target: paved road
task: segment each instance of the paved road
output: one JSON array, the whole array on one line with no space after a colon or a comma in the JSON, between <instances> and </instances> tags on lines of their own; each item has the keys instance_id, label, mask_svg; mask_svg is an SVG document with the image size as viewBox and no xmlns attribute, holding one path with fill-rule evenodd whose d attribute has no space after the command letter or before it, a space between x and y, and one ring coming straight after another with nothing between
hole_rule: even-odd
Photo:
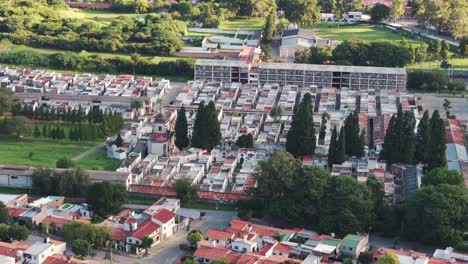
<instances>
[{"instance_id":1,"label":"paved road","mask_svg":"<svg viewBox=\"0 0 468 264\"><path fill-rule=\"evenodd\" d=\"M415 96L421 97L420 103L423 107L423 110L429 110L431 114L433 110L438 110L441 116L445 118L446 112L443 107L444 99L448 99L451 103L451 107L450 112L454 115L460 120L468 120L468 107L467 98L451 98L451 95L446 95L434 93L415 93Z\"/></svg>"},{"instance_id":2,"label":"paved road","mask_svg":"<svg viewBox=\"0 0 468 264\"><path fill-rule=\"evenodd\" d=\"M92 153L97 151L104 147L106 143L104 142L97 145L76 156L72 158L73 161L77 161Z\"/></svg>"}]
</instances>

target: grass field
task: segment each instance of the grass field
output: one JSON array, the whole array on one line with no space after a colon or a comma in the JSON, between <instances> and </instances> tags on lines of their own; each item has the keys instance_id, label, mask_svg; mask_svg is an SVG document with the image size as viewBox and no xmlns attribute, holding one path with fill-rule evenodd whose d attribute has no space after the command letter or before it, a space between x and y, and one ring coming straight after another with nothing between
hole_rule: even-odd
<instances>
[{"instance_id":1,"label":"grass field","mask_svg":"<svg viewBox=\"0 0 468 264\"><path fill-rule=\"evenodd\" d=\"M64 9L60 10L61 17L66 18L80 19L82 21L91 21L96 22L100 24L105 27L110 25L112 21L122 16L127 17L139 17L139 14L127 13L118 13L102 10L89 10L73 8Z\"/></svg>"},{"instance_id":2,"label":"grass field","mask_svg":"<svg viewBox=\"0 0 468 264\"><path fill-rule=\"evenodd\" d=\"M321 23L314 26L314 30L319 37L323 38L327 38L340 41L357 39L366 42L384 41L398 43L404 38L408 43L416 46L420 45L421 41L414 39L402 36L389 29L366 24L354 25L343 25L338 28L336 24L326 22L328 23ZM449 63L453 64L453 70L464 71L468 71L468 59L456 57L458 55L451 52L450 54L455 57L449 59ZM409 65L405 68L412 69L440 69L440 62L436 61L427 61L422 64Z\"/></svg>"},{"instance_id":3,"label":"grass field","mask_svg":"<svg viewBox=\"0 0 468 264\"><path fill-rule=\"evenodd\" d=\"M40 166L54 167L57 160L63 157L67 157L71 158L85 151L95 145L95 143L79 142L78 143L72 142L61 142L49 140L43 140L25 139L18 141L11 139L2 138L0 141L0 164L9 165ZM30 153L32 154L30 158Z\"/></svg>"},{"instance_id":4,"label":"grass field","mask_svg":"<svg viewBox=\"0 0 468 264\"><path fill-rule=\"evenodd\" d=\"M265 22L265 18L254 17L252 18L240 17L238 18L234 18L227 21L221 23L218 28L220 29L227 30L262 30L264 26Z\"/></svg>"},{"instance_id":5,"label":"grass field","mask_svg":"<svg viewBox=\"0 0 468 264\"><path fill-rule=\"evenodd\" d=\"M389 29L379 27L371 25L365 24L356 25L350 26L349 25L337 27L334 23L321 23L314 26L313 28L317 35L322 38L327 38L340 41L357 39L366 42L382 41L395 42L399 42L404 38L400 35L395 33ZM408 38L405 38L409 44L413 44L415 45L420 43L420 41Z\"/></svg>"},{"instance_id":6,"label":"grass field","mask_svg":"<svg viewBox=\"0 0 468 264\"><path fill-rule=\"evenodd\" d=\"M86 170L99 170L114 171L120 166L121 162L120 160L108 158L106 155L106 149L104 148L96 152L94 152L88 155L76 162L76 166L80 167Z\"/></svg>"},{"instance_id":7,"label":"grass field","mask_svg":"<svg viewBox=\"0 0 468 264\"><path fill-rule=\"evenodd\" d=\"M453 65L453 70L458 71L468 71L468 58L449 58L449 63ZM440 66L440 62L436 61L427 61L421 64L416 64L407 66L406 68L411 69L416 69L414 70L421 69L441 69Z\"/></svg>"}]
</instances>

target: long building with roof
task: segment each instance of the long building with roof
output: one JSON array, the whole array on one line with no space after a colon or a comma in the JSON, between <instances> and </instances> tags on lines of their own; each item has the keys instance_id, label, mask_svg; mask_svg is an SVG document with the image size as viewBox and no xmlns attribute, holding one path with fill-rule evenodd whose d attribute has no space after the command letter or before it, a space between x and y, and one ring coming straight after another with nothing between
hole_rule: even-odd
<instances>
[{"instance_id":1,"label":"long building with roof","mask_svg":"<svg viewBox=\"0 0 468 264\"><path fill-rule=\"evenodd\" d=\"M245 61L217 60L201 59L196 62L194 73L195 80L199 80L264 84L296 85L303 87L313 85L321 87L348 88L355 90L395 90L402 91L406 89L406 80L407 76L405 68L372 67L356 66L330 65L300 64L288 63L271 63L261 62L257 66Z\"/></svg>"}]
</instances>

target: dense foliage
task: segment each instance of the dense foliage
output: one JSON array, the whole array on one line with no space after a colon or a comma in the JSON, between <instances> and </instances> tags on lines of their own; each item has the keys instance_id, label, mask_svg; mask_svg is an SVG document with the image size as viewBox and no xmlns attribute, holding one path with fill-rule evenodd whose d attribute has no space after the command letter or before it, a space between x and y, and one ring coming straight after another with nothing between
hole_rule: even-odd
<instances>
[{"instance_id":1,"label":"dense foliage","mask_svg":"<svg viewBox=\"0 0 468 264\"><path fill-rule=\"evenodd\" d=\"M467 218L468 212L468 193L465 186L441 184L439 185L432 185L426 186L408 198L403 205L403 210L404 216L402 226L402 234L405 238L431 244L442 245L456 245L462 240L464 232L468 226Z\"/></svg>"},{"instance_id":2,"label":"dense foliage","mask_svg":"<svg viewBox=\"0 0 468 264\"><path fill-rule=\"evenodd\" d=\"M191 180L187 178L183 178L176 181L174 188L176 192L177 196L181 201L181 203L186 204L197 200L197 189L195 185L193 185Z\"/></svg>"},{"instance_id":3,"label":"dense foliage","mask_svg":"<svg viewBox=\"0 0 468 264\"><path fill-rule=\"evenodd\" d=\"M127 202L127 196L126 187L123 183L117 182L113 182L106 181L94 183L88 186L87 191L87 202L90 206L95 212L95 214L102 216L106 216L117 211L123 203Z\"/></svg>"},{"instance_id":4,"label":"dense foliage","mask_svg":"<svg viewBox=\"0 0 468 264\"><path fill-rule=\"evenodd\" d=\"M314 226L318 225L323 233L335 232L339 236L358 231L365 231L374 220L376 215L374 204L380 205L384 203L374 201L373 189L369 188L366 184L360 183L353 178L345 176L341 177L331 177L328 171L318 167L301 166L301 162L285 151L278 151L273 153L270 160L260 162L260 171L258 177L258 192L260 208L265 214L273 219L279 219L290 225L307 225ZM383 193L383 185L379 185L381 189ZM384 199L380 197L375 199Z\"/></svg>"},{"instance_id":5,"label":"dense foliage","mask_svg":"<svg viewBox=\"0 0 468 264\"><path fill-rule=\"evenodd\" d=\"M105 57L97 55L90 55L84 51L78 54L68 52L61 52L49 54L45 54L33 51L24 50L0 52L0 63L30 67L48 68L77 71L104 73L132 73L152 76L153 75L170 75L177 74L191 76L193 72L194 59L178 59L174 61L166 61L154 62L150 59L141 58L136 64L130 59L122 57ZM0 103L2 102L0 93Z\"/></svg>"},{"instance_id":6,"label":"dense foliage","mask_svg":"<svg viewBox=\"0 0 468 264\"><path fill-rule=\"evenodd\" d=\"M5 241L7 241L11 239L13 240L22 241L27 240L31 232L26 226L15 223L16 224L10 225L4 224L0 224L0 240Z\"/></svg>"},{"instance_id":7,"label":"dense foliage","mask_svg":"<svg viewBox=\"0 0 468 264\"><path fill-rule=\"evenodd\" d=\"M110 239L111 235L110 231L104 228L101 228L91 224L87 223L84 224L79 222L74 221L72 222L68 222L64 224L63 229L62 236L67 243L73 244L73 241L80 240L84 240L92 244L95 248L104 246L106 241Z\"/></svg>"},{"instance_id":8,"label":"dense foliage","mask_svg":"<svg viewBox=\"0 0 468 264\"><path fill-rule=\"evenodd\" d=\"M209 150L220 144L221 140L220 124L218 118L218 113L215 105L213 101L210 101L206 107L204 102L200 102L197 112L192 134L191 143L193 147Z\"/></svg>"},{"instance_id":9,"label":"dense foliage","mask_svg":"<svg viewBox=\"0 0 468 264\"><path fill-rule=\"evenodd\" d=\"M381 154L388 164L392 164L400 162L411 164L415 160L416 142L415 128L416 122L413 111L407 111L403 112L400 107L397 114L392 116L389 123L384 139L383 149Z\"/></svg>"},{"instance_id":10,"label":"dense foliage","mask_svg":"<svg viewBox=\"0 0 468 264\"><path fill-rule=\"evenodd\" d=\"M185 108L182 105L182 107L177 113L177 117L175 127L175 145L179 148L177 149L182 150L190 144L190 142L188 136L188 128L186 114Z\"/></svg>"},{"instance_id":11,"label":"dense foliage","mask_svg":"<svg viewBox=\"0 0 468 264\"><path fill-rule=\"evenodd\" d=\"M15 44L19 44L36 47L76 51L86 50L90 51L130 53L135 52L153 55L168 55L182 49L183 43L179 36L186 34L186 23L173 18L168 14L148 14L142 19L132 17L122 16L117 19L113 19L108 27L93 21L85 21L75 18L61 18L59 9L64 8L51 5L45 1L16 1L0 5L0 13L3 18L0 22L1 38L6 38Z\"/></svg>"},{"instance_id":12,"label":"dense foliage","mask_svg":"<svg viewBox=\"0 0 468 264\"><path fill-rule=\"evenodd\" d=\"M313 106L312 97L310 93L306 93L303 98L293 116L290 130L288 131L286 143L286 150L290 153L297 157L302 157L308 155L313 155L315 151L316 143L316 139L314 126L313 121Z\"/></svg>"},{"instance_id":13,"label":"dense foliage","mask_svg":"<svg viewBox=\"0 0 468 264\"><path fill-rule=\"evenodd\" d=\"M44 196L53 195L57 195L69 197L85 197L87 193L86 189L90 183L89 175L79 168L73 169L71 170L57 171L47 168L38 168L34 170L32 180L32 192L37 195Z\"/></svg>"}]
</instances>

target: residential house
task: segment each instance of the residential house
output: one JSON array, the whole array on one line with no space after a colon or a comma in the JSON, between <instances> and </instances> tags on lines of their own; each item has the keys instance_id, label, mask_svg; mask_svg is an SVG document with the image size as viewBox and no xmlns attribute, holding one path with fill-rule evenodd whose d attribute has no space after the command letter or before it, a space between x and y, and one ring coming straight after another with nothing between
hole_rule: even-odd
<instances>
[{"instance_id":1,"label":"residential house","mask_svg":"<svg viewBox=\"0 0 468 264\"><path fill-rule=\"evenodd\" d=\"M368 235L361 235L347 234L343 239L339 245L338 249L338 253L342 256L349 256L358 257L362 252L366 251L369 247L369 239Z\"/></svg>"},{"instance_id":2,"label":"residential house","mask_svg":"<svg viewBox=\"0 0 468 264\"><path fill-rule=\"evenodd\" d=\"M26 263L31 264L41 264L50 256L57 254L61 254L63 255L66 249L66 243L61 241L53 240L54 239L45 238L44 241L39 241L35 242L32 246L25 250L23 255Z\"/></svg>"}]
</instances>

